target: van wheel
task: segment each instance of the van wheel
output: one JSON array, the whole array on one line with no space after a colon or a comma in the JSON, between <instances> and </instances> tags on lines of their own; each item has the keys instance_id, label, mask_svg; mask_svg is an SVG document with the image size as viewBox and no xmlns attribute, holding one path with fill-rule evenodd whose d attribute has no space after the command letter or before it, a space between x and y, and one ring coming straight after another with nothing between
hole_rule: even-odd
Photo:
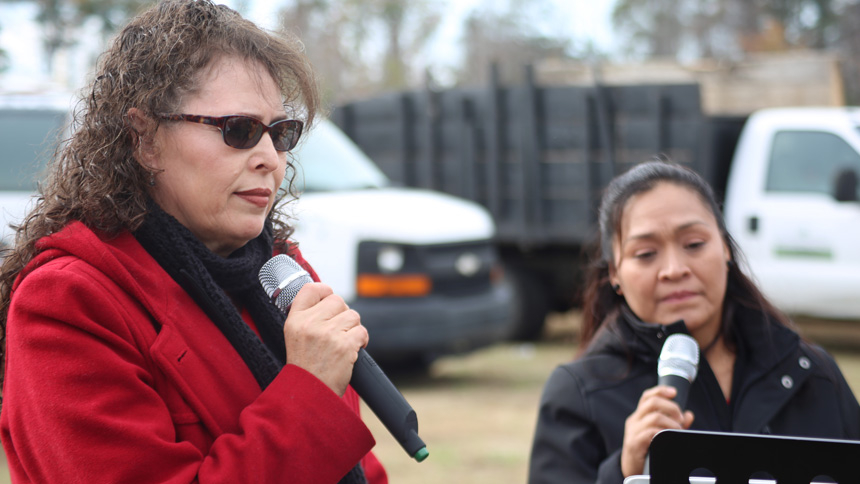
<instances>
[{"instance_id":1,"label":"van wheel","mask_svg":"<svg viewBox=\"0 0 860 484\"><path fill-rule=\"evenodd\" d=\"M549 304L548 295L543 281L534 273L520 268L508 268L506 272L511 277L517 298L517 304L516 319L511 334L510 339L517 341L534 341L539 339L542 334L546 319L549 312Z\"/></svg>"},{"instance_id":2,"label":"van wheel","mask_svg":"<svg viewBox=\"0 0 860 484\"><path fill-rule=\"evenodd\" d=\"M429 374L430 368L435 358L428 355L421 354L418 354L407 357L390 360L382 360L377 362L386 374L393 377L401 376L423 376Z\"/></svg>"}]
</instances>

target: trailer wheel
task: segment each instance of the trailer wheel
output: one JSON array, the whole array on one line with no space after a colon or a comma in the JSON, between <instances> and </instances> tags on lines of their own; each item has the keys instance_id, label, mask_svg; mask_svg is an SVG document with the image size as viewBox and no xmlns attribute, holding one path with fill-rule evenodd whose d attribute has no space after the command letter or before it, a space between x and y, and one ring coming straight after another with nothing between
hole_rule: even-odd
<instances>
[{"instance_id":1,"label":"trailer wheel","mask_svg":"<svg viewBox=\"0 0 860 484\"><path fill-rule=\"evenodd\" d=\"M517 297L517 305L516 320L512 329L510 339L518 341L534 341L539 339L542 333L549 310L549 296L543 281L534 273L521 268L508 268L507 272L513 283Z\"/></svg>"}]
</instances>

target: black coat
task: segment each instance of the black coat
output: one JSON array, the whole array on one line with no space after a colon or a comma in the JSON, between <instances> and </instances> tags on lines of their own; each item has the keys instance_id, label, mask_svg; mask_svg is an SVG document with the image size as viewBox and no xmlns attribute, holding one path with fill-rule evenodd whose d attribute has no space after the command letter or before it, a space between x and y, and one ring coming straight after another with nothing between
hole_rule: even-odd
<instances>
[{"instance_id":1,"label":"black coat","mask_svg":"<svg viewBox=\"0 0 860 484\"><path fill-rule=\"evenodd\" d=\"M626 418L634 411L643 392L657 384L657 361L664 337L677 332L688 332L683 322L666 326L640 322L627 310L599 331L586 354L581 358L556 368L546 383L539 410L529 469L529 484L552 483L576 484L583 483L622 484L620 458ZM691 429L702 430L860 440L860 407L832 357L819 347L807 343L786 326L769 323L761 313L738 309L734 319L734 340L737 345L737 358L730 405L726 401L714 376L703 357L696 381L691 385L687 407L695 416Z\"/></svg>"}]
</instances>

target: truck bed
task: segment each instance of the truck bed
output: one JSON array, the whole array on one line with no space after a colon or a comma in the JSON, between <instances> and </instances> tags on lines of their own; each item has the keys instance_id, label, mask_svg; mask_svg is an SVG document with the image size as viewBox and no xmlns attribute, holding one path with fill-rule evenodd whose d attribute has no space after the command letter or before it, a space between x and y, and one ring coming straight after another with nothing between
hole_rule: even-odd
<instances>
[{"instance_id":1,"label":"truck bed","mask_svg":"<svg viewBox=\"0 0 860 484\"><path fill-rule=\"evenodd\" d=\"M661 155L694 168L722 194L729 164L744 118L709 118L702 113L699 88L696 84L609 86L537 86L531 81L522 86L505 87L493 82L489 87L395 93L343 105L335 109L333 119L393 180L407 186L431 188L477 201L491 211L498 227L498 242L526 248L582 246L594 236L597 204L603 188L612 177L639 162Z\"/></svg>"}]
</instances>

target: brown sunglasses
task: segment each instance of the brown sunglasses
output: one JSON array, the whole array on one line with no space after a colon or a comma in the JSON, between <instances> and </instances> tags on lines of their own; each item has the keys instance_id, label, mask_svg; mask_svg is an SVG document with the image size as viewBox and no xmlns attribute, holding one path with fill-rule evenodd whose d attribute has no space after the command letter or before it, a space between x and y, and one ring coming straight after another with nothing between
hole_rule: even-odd
<instances>
[{"instance_id":1,"label":"brown sunglasses","mask_svg":"<svg viewBox=\"0 0 860 484\"><path fill-rule=\"evenodd\" d=\"M250 149L257 145L264 133L268 132L272 139L274 148L278 151L283 152L289 151L295 147L301 135L303 128L303 122L298 120L282 120L266 125L261 121L252 117L241 115L230 115L218 117L187 114L172 114L162 113L158 115L161 119L172 121L183 121L209 125L218 127L222 134L223 140L227 145L237 149Z\"/></svg>"}]
</instances>

